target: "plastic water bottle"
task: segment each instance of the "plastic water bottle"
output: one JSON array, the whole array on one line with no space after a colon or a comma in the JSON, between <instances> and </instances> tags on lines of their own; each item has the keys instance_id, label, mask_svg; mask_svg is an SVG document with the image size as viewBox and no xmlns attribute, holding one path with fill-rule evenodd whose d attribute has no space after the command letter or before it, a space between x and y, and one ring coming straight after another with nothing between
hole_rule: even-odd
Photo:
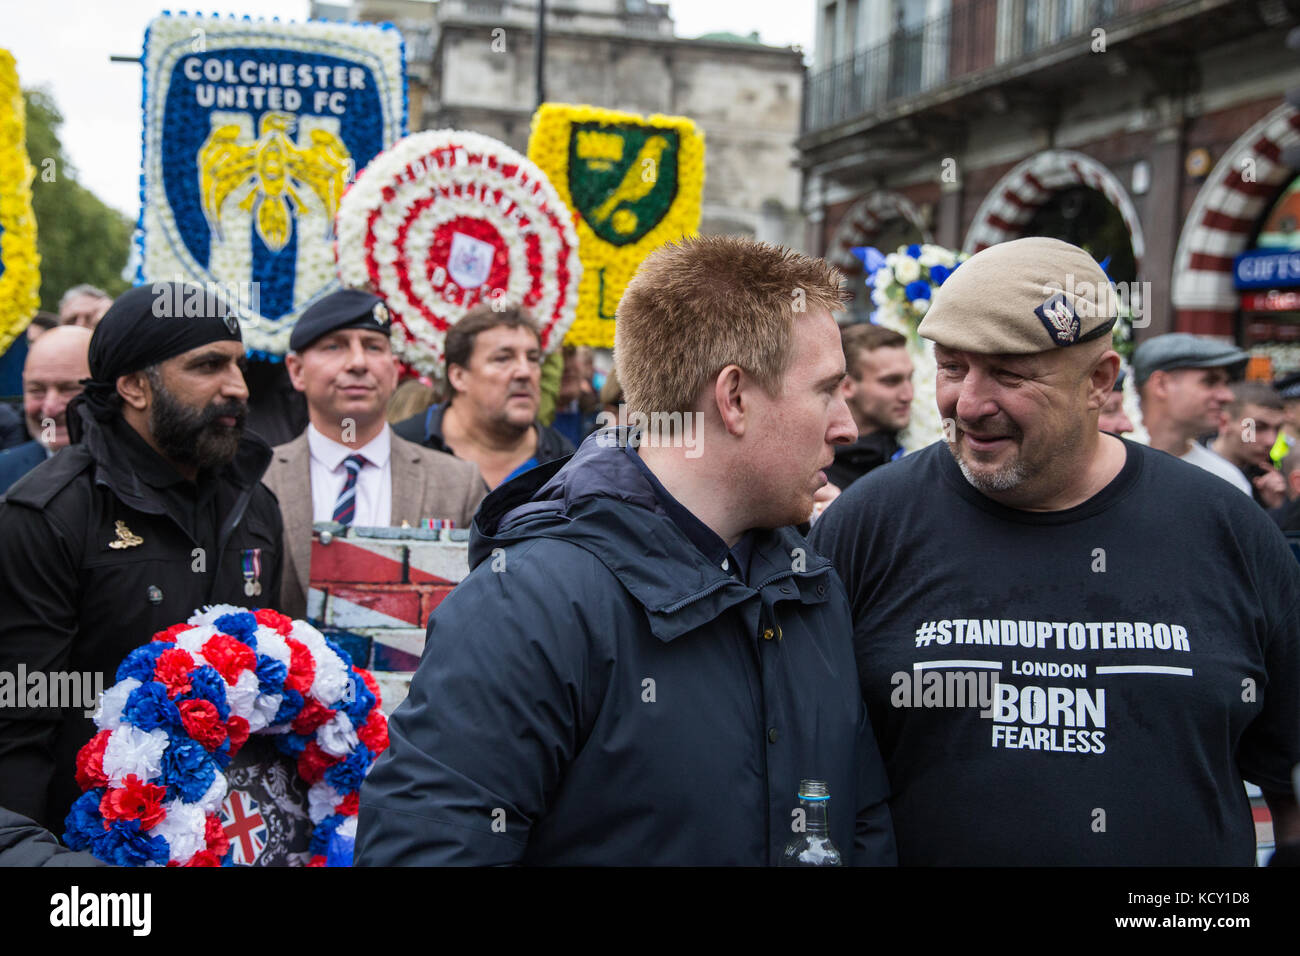
<instances>
[{"instance_id":1,"label":"plastic water bottle","mask_svg":"<svg viewBox=\"0 0 1300 956\"><path fill-rule=\"evenodd\" d=\"M795 819L796 836L784 848L781 866L801 866L814 867L843 865L839 851L830 838L828 830L828 815L829 793L825 781L803 779L800 785L798 796L803 820Z\"/></svg>"}]
</instances>

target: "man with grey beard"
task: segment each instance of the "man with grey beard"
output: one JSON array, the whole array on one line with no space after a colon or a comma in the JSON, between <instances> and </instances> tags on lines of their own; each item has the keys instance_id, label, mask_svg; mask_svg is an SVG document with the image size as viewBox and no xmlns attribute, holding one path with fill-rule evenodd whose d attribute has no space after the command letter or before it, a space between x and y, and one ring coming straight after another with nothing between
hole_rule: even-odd
<instances>
[{"instance_id":1,"label":"man with grey beard","mask_svg":"<svg viewBox=\"0 0 1300 956\"><path fill-rule=\"evenodd\" d=\"M0 673L101 673L110 685L124 657L164 628L187 619L199 606L222 603L253 607L277 607L281 574L281 517L274 495L259 481L272 456L269 446L243 428L249 398L242 373L245 358L238 320L219 298L181 283L159 283L128 290L106 313L89 342L89 379L65 413L72 445L17 480L0 505ZM65 814L80 791L74 778L76 753L96 731L82 707L50 706L0 707L0 804L61 833Z\"/></svg>"},{"instance_id":2,"label":"man with grey beard","mask_svg":"<svg viewBox=\"0 0 1300 956\"><path fill-rule=\"evenodd\" d=\"M1278 844L1300 837L1300 815L1290 774L1300 759L1300 570L1277 527L1246 496L1221 494L1221 480L1172 456L1098 431L1098 414L1110 395L1121 361L1110 345L1117 301L1103 272L1085 251L1056 239L1026 238L990 247L968 259L938 291L918 331L934 342L944 439L854 483L815 524L809 543L831 559L850 593L860 683L891 785L890 803L901 865L1253 865L1256 833L1242 779L1260 785L1272 811ZM946 677L995 673L992 700L945 700ZM893 693L919 671L921 695Z\"/></svg>"}]
</instances>

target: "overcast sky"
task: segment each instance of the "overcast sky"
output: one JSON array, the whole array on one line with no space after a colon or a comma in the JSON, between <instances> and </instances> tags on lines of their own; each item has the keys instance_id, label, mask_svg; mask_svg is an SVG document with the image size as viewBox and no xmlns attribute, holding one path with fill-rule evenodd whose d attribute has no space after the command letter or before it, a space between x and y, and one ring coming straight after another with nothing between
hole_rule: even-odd
<instances>
[{"instance_id":1,"label":"overcast sky","mask_svg":"<svg viewBox=\"0 0 1300 956\"><path fill-rule=\"evenodd\" d=\"M21 84L26 87L44 86L51 90L65 118L61 140L81 182L105 201L134 219L138 215L141 126L141 68L134 63L110 63L110 54L139 56L147 23L164 9L185 8L186 3L150 0L13 0L5 3L0 45L14 54ZM680 36L725 30L744 35L756 29L764 42L781 45L798 44L811 51L814 25L813 0L673 0L670 4ZM219 12L304 20L309 0L245 0L237 5L219 7ZM42 157L32 157L38 168Z\"/></svg>"}]
</instances>

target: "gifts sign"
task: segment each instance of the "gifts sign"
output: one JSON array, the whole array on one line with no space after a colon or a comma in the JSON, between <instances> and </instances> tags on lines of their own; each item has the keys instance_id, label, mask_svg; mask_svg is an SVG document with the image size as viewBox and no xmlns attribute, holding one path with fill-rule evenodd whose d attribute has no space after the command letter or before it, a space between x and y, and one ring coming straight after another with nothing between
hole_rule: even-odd
<instances>
[{"instance_id":1,"label":"gifts sign","mask_svg":"<svg viewBox=\"0 0 1300 956\"><path fill-rule=\"evenodd\" d=\"M389 26L311 22L298 24L164 14L151 22L145 41L145 123L139 281L187 280L220 293L240 315L248 348L274 357L284 354L295 318L317 299L339 288L334 262L334 219L343 195L360 167L404 135L406 120L403 44L399 33Z\"/></svg>"}]
</instances>

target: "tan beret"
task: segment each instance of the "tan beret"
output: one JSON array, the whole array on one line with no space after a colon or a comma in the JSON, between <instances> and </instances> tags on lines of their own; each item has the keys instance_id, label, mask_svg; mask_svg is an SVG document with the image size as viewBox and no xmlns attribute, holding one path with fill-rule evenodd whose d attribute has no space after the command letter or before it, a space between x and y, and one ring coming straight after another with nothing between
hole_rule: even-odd
<instances>
[{"instance_id":1,"label":"tan beret","mask_svg":"<svg viewBox=\"0 0 1300 956\"><path fill-rule=\"evenodd\" d=\"M988 354L1022 354L1042 352L1093 340L1109 332L1117 318L1118 296L1102 269L1085 250L1057 239L1030 236L988 247L962 263L934 293L932 303L918 328L919 334L949 349Z\"/></svg>"}]
</instances>

